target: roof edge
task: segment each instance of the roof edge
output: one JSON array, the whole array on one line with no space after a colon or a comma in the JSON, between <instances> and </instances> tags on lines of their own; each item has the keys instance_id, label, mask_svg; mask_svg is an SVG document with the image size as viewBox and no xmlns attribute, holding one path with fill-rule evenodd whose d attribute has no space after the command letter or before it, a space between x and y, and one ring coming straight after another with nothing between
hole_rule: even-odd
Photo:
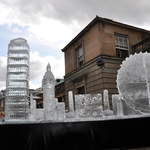
<instances>
[{"instance_id":1,"label":"roof edge","mask_svg":"<svg viewBox=\"0 0 150 150\"><path fill-rule=\"evenodd\" d=\"M99 17L97 15L83 30L80 30L82 31L78 33L63 49L62 50L61 48L62 52L64 52L66 48L67 48L75 41L83 34L92 26L97 22Z\"/></svg>"},{"instance_id":2,"label":"roof edge","mask_svg":"<svg viewBox=\"0 0 150 150\"><path fill-rule=\"evenodd\" d=\"M61 49L62 52L66 52L64 51L69 47L71 47L69 46L84 34L84 33L90 29L90 27L91 27L97 23L99 21L105 22L116 25L130 29L133 29L138 31L145 32L150 34L150 31L145 29L141 28L126 24L112 20L107 18L103 18L96 15L96 16L86 27L73 38L63 49Z\"/></svg>"}]
</instances>

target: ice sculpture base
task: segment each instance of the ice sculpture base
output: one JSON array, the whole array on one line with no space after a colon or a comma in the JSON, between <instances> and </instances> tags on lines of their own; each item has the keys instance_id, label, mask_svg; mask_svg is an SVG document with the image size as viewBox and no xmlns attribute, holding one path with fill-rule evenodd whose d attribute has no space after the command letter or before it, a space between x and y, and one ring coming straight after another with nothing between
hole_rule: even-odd
<instances>
[{"instance_id":1,"label":"ice sculpture base","mask_svg":"<svg viewBox=\"0 0 150 150\"><path fill-rule=\"evenodd\" d=\"M91 122L100 121L104 121L107 120L105 121L121 120L134 119L138 118L136 119L141 118L145 118L149 117L150 119L150 114L147 114L143 115L137 115L121 116L106 116L97 118L89 117L80 119L82 118L66 118L66 119L62 121L63 120L38 120L34 121L30 120L14 120L4 121L0 121L0 125L11 124L36 124L43 123L41 124L48 123L64 123L71 122L69 123L74 122Z\"/></svg>"}]
</instances>

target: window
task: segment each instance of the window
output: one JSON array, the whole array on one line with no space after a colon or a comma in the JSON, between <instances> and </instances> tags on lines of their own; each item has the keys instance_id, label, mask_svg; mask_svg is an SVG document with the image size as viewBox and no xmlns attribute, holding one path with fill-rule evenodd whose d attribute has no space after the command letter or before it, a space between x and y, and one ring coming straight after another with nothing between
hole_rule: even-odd
<instances>
[{"instance_id":1,"label":"window","mask_svg":"<svg viewBox=\"0 0 150 150\"><path fill-rule=\"evenodd\" d=\"M116 54L117 57L124 58L128 57L129 53L129 47L128 40L128 36L120 34L117 34L116 32L115 36L115 40Z\"/></svg>"},{"instance_id":2,"label":"window","mask_svg":"<svg viewBox=\"0 0 150 150\"><path fill-rule=\"evenodd\" d=\"M84 59L83 50L82 46L78 46L80 47L76 48L76 64L77 68L81 67L83 65Z\"/></svg>"}]
</instances>

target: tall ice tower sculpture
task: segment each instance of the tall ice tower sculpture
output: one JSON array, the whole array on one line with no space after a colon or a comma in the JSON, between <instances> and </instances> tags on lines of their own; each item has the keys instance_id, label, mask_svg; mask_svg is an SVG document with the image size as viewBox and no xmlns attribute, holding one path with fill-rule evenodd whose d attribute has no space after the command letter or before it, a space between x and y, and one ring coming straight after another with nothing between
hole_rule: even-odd
<instances>
[{"instance_id":1,"label":"tall ice tower sculpture","mask_svg":"<svg viewBox=\"0 0 150 150\"><path fill-rule=\"evenodd\" d=\"M51 67L49 63L47 66L47 69L42 81L43 94L43 98L44 114L44 120L53 120L54 117L55 119L56 112L55 114L56 109L55 111L56 104L55 95L55 79L53 73L51 71Z\"/></svg>"},{"instance_id":2,"label":"tall ice tower sculpture","mask_svg":"<svg viewBox=\"0 0 150 150\"><path fill-rule=\"evenodd\" d=\"M8 46L8 50L7 69L7 73L6 88L6 92L5 111L5 120L27 120L29 116L29 46L26 40L22 38L19 38L11 40Z\"/></svg>"}]
</instances>

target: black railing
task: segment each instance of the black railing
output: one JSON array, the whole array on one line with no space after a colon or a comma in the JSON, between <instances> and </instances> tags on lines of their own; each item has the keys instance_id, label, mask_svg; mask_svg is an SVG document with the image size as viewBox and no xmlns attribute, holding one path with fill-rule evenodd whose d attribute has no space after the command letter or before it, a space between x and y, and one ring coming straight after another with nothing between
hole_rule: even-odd
<instances>
[{"instance_id":1,"label":"black railing","mask_svg":"<svg viewBox=\"0 0 150 150\"><path fill-rule=\"evenodd\" d=\"M150 37L147 38L136 44L132 46L132 51L134 55L134 53L145 52L150 52Z\"/></svg>"}]
</instances>

